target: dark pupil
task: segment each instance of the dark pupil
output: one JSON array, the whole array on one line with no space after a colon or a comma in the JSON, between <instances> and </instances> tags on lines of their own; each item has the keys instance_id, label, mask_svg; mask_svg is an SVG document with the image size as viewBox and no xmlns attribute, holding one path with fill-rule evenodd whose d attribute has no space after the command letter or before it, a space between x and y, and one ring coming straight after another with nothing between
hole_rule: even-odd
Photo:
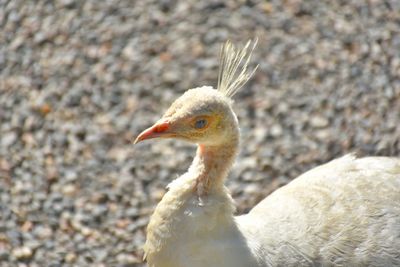
<instances>
[{"instance_id":1,"label":"dark pupil","mask_svg":"<svg viewBox=\"0 0 400 267\"><path fill-rule=\"evenodd\" d=\"M205 119L201 119L197 121L196 120L195 126L197 129L201 129L201 128L205 127L206 123L206 120Z\"/></svg>"}]
</instances>

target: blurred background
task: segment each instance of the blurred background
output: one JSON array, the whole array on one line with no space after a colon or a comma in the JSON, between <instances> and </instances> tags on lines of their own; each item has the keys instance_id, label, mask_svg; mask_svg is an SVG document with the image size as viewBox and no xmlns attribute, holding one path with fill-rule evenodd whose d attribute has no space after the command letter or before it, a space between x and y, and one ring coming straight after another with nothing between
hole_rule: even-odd
<instances>
[{"instance_id":1,"label":"blurred background","mask_svg":"<svg viewBox=\"0 0 400 267\"><path fill-rule=\"evenodd\" d=\"M266 195L310 168L350 152L366 155L400 156L400 0L362 0L324 1L276 0L208 1L148 0L142 1L120 0L62 0L52 1L0 0L0 266L143 266L141 248L145 239L145 227L156 204L163 196L167 184L187 169L196 148L180 141L162 140L132 146L132 139L141 131L157 120L173 101L187 89L204 85L216 86L220 45L228 39L243 45L248 39L258 37L260 42L254 53L252 63L261 65L254 77L235 97L235 110L239 118L242 132L242 150L227 182L237 204L239 213L245 212Z\"/></svg>"}]
</instances>

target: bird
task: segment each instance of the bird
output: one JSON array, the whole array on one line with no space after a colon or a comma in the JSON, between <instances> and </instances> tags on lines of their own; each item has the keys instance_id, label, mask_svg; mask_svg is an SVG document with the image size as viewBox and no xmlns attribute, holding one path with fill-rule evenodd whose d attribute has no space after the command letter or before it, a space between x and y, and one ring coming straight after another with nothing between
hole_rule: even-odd
<instances>
[{"instance_id":1,"label":"bird","mask_svg":"<svg viewBox=\"0 0 400 267\"><path fill-rule=\"evenodd\" d=\"M251 77L257 68L249 69L249 62L257 41L250 41L240 48L229 41L221 46L218 85L216 89L210 86L203 86L188 90L175 101L155 124L138 135L134 143L155 138L172 138L192 143L197 145L196 154L187 172L170 183L167 191L157 206L149 221L144 249L144 257L149 267L256 267L279 266L400 266L400 159L395 157L369 157L359 158L353 154L348 154L305 172L286 185L276 190L251 209L247 214L235 215L235 204L225 183L239 150L240 138L239 122L233 110L233 97Z\"/></svg>"}]
</instances>

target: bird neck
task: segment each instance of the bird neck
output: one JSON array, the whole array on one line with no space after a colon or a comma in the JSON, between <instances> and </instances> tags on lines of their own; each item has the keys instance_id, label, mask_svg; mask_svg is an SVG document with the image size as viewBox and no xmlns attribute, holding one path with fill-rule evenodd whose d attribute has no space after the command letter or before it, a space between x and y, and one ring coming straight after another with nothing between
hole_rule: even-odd
<instances>
[{"instance_id":1,"label":"bird neck","mask_svg":"<svg viewBox=\"0 0 400 267\"><path fill-rule=\"evenodd\" d=\"M215 190L222 190L224 182L235 159L238 151L239 143L239 134L234 135L222 144L213 146L200 144L198 145L197 152L192 164L189 169L189 174L196 180L195 185L195 191L199 197L205 196L209 193Z\"/></svg>"},{"instance_id":2,"label":"bird neck","mask_svg":"<svg viewBox=\"0 0 400 267\"><path fill-rule=\"evenodd\" d=\"M206 145L199 145L196 156L187 172L169 184L169 190L157 206L150 220L147 230L147 239L144 248L147 259L150 266L185 266L189 265L178 264L181 260L180 255L188 255L187 250L192 251L193 247L197 248L200 243L199 239L210 241L219 233L226 233L230 231L237 233L235 222L233 217L234 209L233 201L223 184L237 153L239 144L239 133L231 138L227 138L223 145L214 146ZM208 244L201 248L208 248Z\"/></svg>"}]
</instances>

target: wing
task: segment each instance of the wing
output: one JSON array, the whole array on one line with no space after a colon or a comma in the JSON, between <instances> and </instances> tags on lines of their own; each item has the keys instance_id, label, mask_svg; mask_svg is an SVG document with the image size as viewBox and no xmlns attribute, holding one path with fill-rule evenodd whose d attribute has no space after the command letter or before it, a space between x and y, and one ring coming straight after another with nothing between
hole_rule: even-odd
<instances>
[{"instance_id":1,"label":"wing","mask_svg":"<svg viewBox=\"0 0 400 267\"><path fill-rule=\"evenodd\" d=\"M276 191L253 208L249 214L238 218L239 223L259 252L260 257L268 257L269 261L277 265L282 264L288 266L300 263L306 266L316 264L350 265L355 266L400 266L400 159L379 157L356 159L353 155L348 155L311 170L302 175L286 186Z\"/></svg>"}]
</instances>

